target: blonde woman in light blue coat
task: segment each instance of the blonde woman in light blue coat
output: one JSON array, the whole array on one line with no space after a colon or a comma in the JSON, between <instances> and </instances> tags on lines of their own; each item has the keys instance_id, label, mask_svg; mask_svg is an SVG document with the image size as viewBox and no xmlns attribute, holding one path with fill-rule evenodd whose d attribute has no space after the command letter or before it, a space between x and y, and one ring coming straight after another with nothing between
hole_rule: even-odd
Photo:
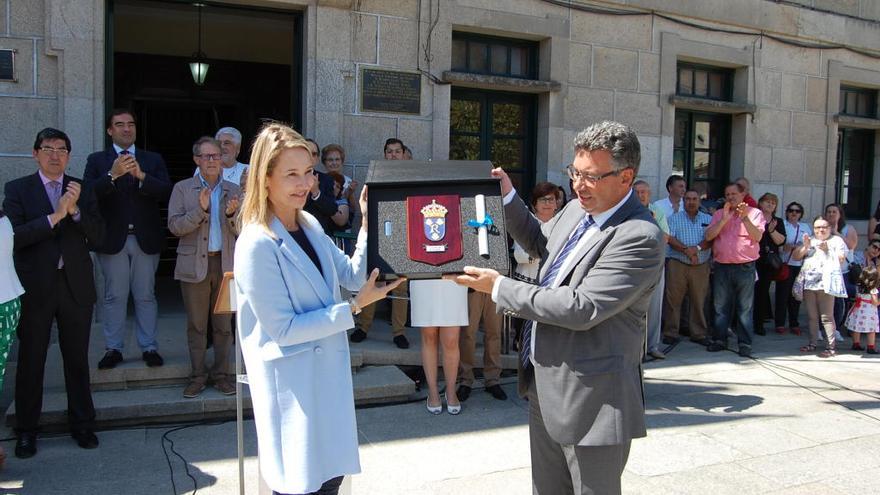
<instances>
[{"instance_id":1,"label":"blonde woman in light blue coat","mask_svg":"<svg viewBox=\"0 0 880 495\"><path fill-rule=\"evenodd\" d=\"M362 307L381 299L400 282L383 286L376 285L377 271L366 278L366 226L364 222L351 259L338 249L314 217L303 211L315 178L308 144L297 132L281 124L268 124L255 139L241 217L243 227L236 245L234 262L240 344L247 369L257 433L261 474L270 488L278 494L336 494L344 475L360 472L348 343L346 330L354 327L353 317ZM343 302L339 286L359 290L357 296ZM366 211L366 192L360 197L362 211Z\"/></svg>"}]
</instances>

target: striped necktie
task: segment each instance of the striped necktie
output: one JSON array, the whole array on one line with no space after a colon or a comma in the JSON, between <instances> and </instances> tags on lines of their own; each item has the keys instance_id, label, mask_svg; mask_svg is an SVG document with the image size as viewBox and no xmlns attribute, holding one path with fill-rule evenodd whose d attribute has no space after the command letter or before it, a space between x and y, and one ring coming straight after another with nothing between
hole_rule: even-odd
<instances>
[{"instance_id":1,"label":"striped necktie","mask_svg":"<svg viewBox=\"0 0 880 495\"><path fill-rule=\"evenodd\" d=\"M547 287L551 286L556 278L558 272L564 263L566 259L574 249L585 232L595 223L590 215L585 215L565 244L549 268L541 279L540 287ZM533 319L524 325L522 335L520 357L523 369L527 369L531 364L530 358L531 354L531 335L536 323Z\"/></svg>"}]
</instances>

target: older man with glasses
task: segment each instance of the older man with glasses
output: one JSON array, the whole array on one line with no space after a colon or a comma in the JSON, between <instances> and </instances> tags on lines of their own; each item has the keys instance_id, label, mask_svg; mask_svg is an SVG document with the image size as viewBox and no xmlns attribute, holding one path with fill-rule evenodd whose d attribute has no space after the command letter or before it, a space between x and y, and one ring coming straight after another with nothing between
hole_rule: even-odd
<instances>
[{"instance_id":1,"label":"older man with glasses","mask_svg":"<svg viewBox=\"0 0 880 495\"><path fill-rule=\"evenodd\" d=\"M91 394L88 354L93 306L96 300L92 263L87 245L101 242L104 225L98 213L93 196L87 186L81 187L79 180L66 174L71 143L67 135L59 129L45 128L36 135L32 154L38 168L33 174L7 182L4 188L3 208L14 230L14 264L25 292L21 297L21 318L17 333L19 338L15 392L16 436L15 456L28 459L37 453L37 435L42 406L44 370L54 321L64 367L67 412L71 435L81 448L92 449L100 444L94 433L95 411Z\"/></svg>"},{"instance_id":2,"label":"older man with glasses","mask_svg":"<svg viewBox=\"0 0 880 495\"><path fill-rule=\"evenodd\" d=\"M238 185L221 177L221 143L206 135L193 144L193 159L198 167L197 175L177 183L172 192L168 209L168 228L179 240L174 278L180 281L182 296L187 316L187 338L192 368L190 382L183 391L184 398L195 398L205 389L209 373L206 367L206 347L209 317L211 319L214 359L210 374L214 387L223 394L228 395L236 393L228 368L232 337L231 333L232 323L230 315L212 315L212 302L216 300L224 272L232 271L235 239L239 231L237 211L240 203L241 190Z\"/></svg>"}]
</instances>

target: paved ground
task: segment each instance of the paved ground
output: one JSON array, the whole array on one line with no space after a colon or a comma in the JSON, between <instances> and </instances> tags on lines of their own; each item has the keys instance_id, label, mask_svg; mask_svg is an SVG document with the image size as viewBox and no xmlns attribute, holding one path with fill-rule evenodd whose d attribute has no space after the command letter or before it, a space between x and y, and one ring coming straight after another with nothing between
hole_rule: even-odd
<instances>
[{"instance_id":1,"label":"paved ground","mask_svg":"<svg viewBox=\"0 0 880 495\"><path fill-rule=\"evenodd\" d=\"M646 365L649 437L635 441L624 478L625 494L865 494L880 492L880 360L848 351L829 361L798 353L802 337L756 337L754 360L742 359L732 352L710 353L688 341L671 350L669 359ZM504 387L512 398L504 403L476 390L461 416L429 416L421 402L358 410L363 473L350 479L352 494L530 494L530 477L525 402L512 397L516 386L512 382ZM80 451L68 437L41 438L37 457L27 460L10 459L0 477L0 493L29 494L137 494L192 493L193 483L184 472L184 463L169 453L176 493L163 449L163 434L188 462L200 494L235 494L238 487L234 423L198 426L169 432L169 428L116 430L99 433L102 447L93 451ZM253 423L246 422L246 486L248 494L258 494ZM6 440L2 444L10 452L14 442Z\"/></svg>"}]
</instances>

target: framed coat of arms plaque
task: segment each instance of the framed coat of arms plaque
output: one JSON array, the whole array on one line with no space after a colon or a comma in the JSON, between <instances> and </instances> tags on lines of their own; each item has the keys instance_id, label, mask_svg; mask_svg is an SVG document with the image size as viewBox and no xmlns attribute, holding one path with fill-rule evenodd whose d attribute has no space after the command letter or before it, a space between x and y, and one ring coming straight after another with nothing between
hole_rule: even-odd
<instances>
[{"instance_id":1,"label":"framed coat of arms plaque","mask_svg":"<svg viewBox=\"0 0 880 495\"><path fill-rule=\"evenodd\" d=\"M365 181L368 187L368 239L367 260L369 269L379 268L382 279L391 279L402 275L412 279L438 278L447 273L459 273L468 265L495 269L504 274L509 273L509 258L499 180L490 176L491 163L487 161L386 161L372 161Z\"/></svg>"}]
</instances>

